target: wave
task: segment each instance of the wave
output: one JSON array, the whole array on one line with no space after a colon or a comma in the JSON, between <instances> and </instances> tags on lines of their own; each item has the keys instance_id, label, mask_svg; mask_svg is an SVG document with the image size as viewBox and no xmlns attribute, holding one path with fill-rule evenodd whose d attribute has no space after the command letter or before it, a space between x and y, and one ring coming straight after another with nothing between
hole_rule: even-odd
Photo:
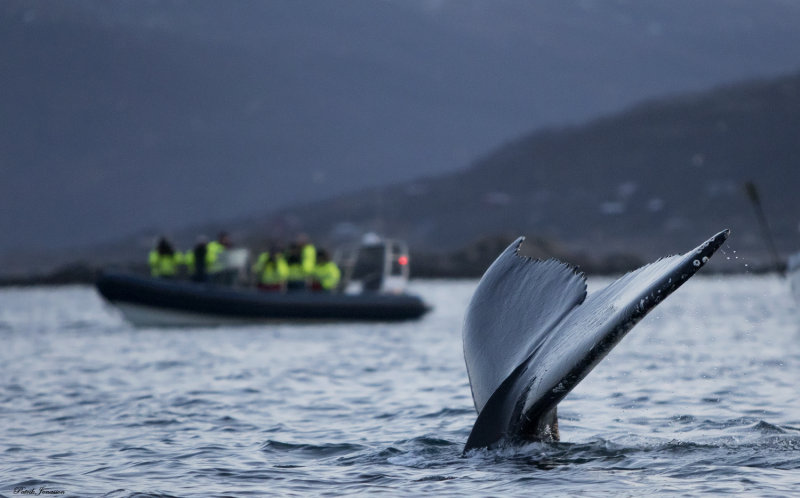
<instances>
[{"instance_id":1,"label":"wave","mask_svg":"<svg viewBox=\"0 0 800 498\"><path fill-rule=\"evenodd\" d=\"M315 458L325 458L350 454L362 451L366 448L361 445L349 443L328 443L318 444L296 443L288 443L275 440L268 440L260 446L261 451L268 453L290 453Z\"/></svg>"}]
</instances>

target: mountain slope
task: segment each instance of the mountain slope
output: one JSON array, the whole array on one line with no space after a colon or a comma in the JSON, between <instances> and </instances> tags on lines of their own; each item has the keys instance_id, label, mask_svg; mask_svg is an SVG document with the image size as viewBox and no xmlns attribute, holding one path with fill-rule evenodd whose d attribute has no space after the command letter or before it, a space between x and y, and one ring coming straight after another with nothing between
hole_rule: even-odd
<instances>
[{"instance_id":1,"label":"mountain slope","mask_svg":"<svg viewBox=\"0 0 800 498\"><path fill-rule=\"evenodd\" d=\"M733 229L732 244L758 255L764 251L754 217L742 187L750 179L758 184L781 251L797 250L800 203L795 191L800 182L800 73L782 78L726 87L699 94L651 102L583 126L530 134L495 150L464 171L387 188L372 190L287 212L307 230L322 234L343 221L367 229L372 228L402 236L418 247L455 248L489 234L508 233L552 237L572 244L577 248L600 253L619 251L654 257L687 244L719 228Z\"/></svg>"}]
</instances>

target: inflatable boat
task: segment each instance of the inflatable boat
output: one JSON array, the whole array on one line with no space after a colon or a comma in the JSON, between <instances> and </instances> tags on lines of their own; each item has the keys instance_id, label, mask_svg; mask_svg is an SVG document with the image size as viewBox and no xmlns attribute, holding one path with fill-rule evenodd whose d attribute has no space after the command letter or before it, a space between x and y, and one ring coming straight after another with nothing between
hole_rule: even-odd
<instances>
[{"instance_id":1,"label":"inflatable boat","mask_svg":"<svg viewBox=\"0 0 800 498\"><path fill-rule=\"evenodd\" d=\"M120 310L125 319L136 326L210 326L268 321L394 321L418 319L431 309L420 297L405 292L404 285L408 277L408 255L403 246L393 242L382 241L361 247L353 252L339 253L345 276L340 292L287 291L260 291L252 287L159 278L116 272L104 272L97 280L96 287L101 296L112 305Z\"/></svg>"}]
</instances>

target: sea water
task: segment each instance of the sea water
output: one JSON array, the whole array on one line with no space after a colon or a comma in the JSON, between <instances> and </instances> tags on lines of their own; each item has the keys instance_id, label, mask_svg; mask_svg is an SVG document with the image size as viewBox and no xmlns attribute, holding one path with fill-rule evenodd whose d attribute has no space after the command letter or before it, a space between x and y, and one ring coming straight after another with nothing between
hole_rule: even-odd
<instances>
[{"instance_id":1,"label":"sea water","mask_svg":"<svg viewBox=\"0 0 800 498\"><path fill-rule=\"evenodd\" d=\"M775 276L698 277L686 283L642 321L559 406L561 443L538 443L461 453L476 417L462 355L460 326L476 281L416 281L411 287L436 309L419 321L403 323L273 324L203 329L135 329L89 287L4 289L0 297L0 496L57 494L61 496L318 496L355 494L418 495L688 495L742 492L759 495L788 495L800 491L800 317L786 283ZM590 278L590 291L609 281Z\"/></svg>"}]
</instances>

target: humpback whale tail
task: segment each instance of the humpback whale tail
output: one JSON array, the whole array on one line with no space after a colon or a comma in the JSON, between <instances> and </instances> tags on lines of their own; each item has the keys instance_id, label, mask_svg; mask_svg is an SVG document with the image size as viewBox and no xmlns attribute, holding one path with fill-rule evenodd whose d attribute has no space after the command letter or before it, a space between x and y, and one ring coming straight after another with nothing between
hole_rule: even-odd
<instances>
[{"instance_id":1,"label":"humpback whale tail","mask_svg":"<svg viewBox=\"0 0 800 498\"><path fill-rule=\"evenodd\" d=\"M558 440L556 406L610 351L639 320L701 268L729 236L726 229L686 254L664 258L625 275L599 291L587 296L585 278L575 267L553 260L532 260L518 255L518 249L524 239L520 238L503 252L484 274L468 306L463 331L463 348L474 402L478 415L464 450L491 446L504 439L541 440Z\"/></svg>"}]
</instances>

